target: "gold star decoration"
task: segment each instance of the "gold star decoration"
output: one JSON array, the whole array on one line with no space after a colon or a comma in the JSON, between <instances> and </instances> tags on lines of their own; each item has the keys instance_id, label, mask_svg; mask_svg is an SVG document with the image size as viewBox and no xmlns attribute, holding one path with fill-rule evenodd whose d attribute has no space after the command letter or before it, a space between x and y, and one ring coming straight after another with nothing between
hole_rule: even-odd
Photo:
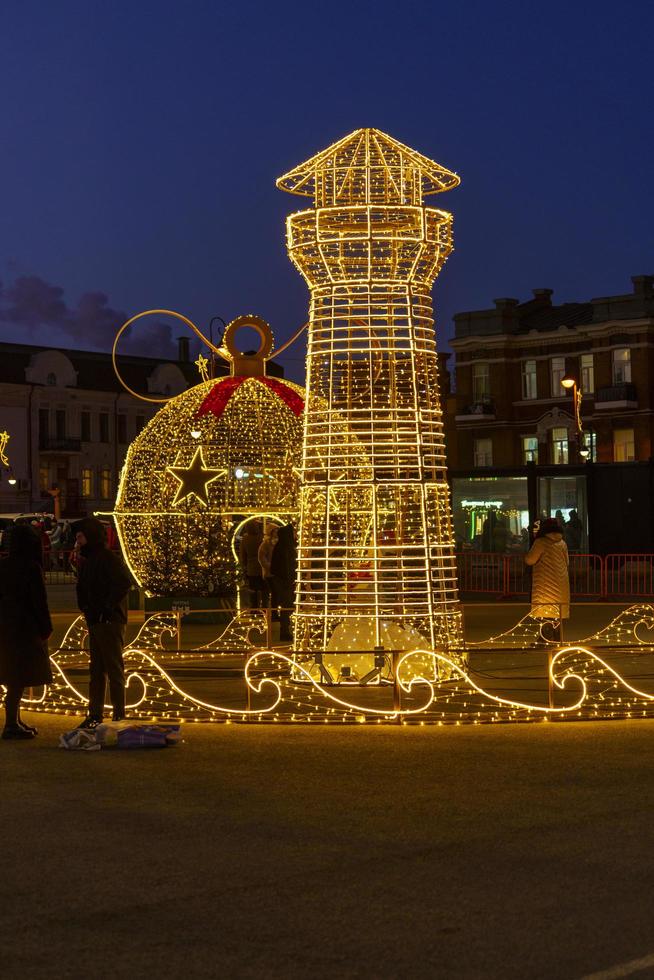
<instances>
[{"instance_id":1,"label":"gold star decoration","mask_svg":"<svg viewBox=\"0 0 654 980\"><path fill-rule=\"evenodd\" d=\"M194 363L197 366L203 382L207 381L209 377L207 365L209 363L207 358L200 354L198 358Z\"/></svg>"},{"instance_id":2,"label":"gold star decoration","mask_svg":"<svg viewBox=\"0 0 654 980\"><path fill-rule=\"evenodd\" d=\"M208 506L209 502L207 488L209 484L228 471L224 469L207 468L204 462L202 448L198 447L189 466L181 466L167 467L167 471L171 473L180 482L173 503L173 507L194 493L200 502Z\"/></svg>"}]
</instances>

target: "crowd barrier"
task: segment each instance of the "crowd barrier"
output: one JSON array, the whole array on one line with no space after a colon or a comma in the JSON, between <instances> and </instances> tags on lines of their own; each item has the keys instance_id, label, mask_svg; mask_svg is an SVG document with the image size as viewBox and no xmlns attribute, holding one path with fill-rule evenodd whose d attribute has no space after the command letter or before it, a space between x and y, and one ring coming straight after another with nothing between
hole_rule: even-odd
<instances>
[{"instance_id":1,"label":"crowd barrier","mask_svg":"<svg viewBox=\"0 0 654 980\"><path fill-rule=\"evenodd\" d=\"M573 553L569 555L571 594L572 598L609 599L654 598L654 554L613 553L605 556ZM524 553L503 554L468 551L456 554L459 591L464 594L480 594L504 597L529 596L531 589L531 568L524 563ZM47 584L70 584L75 582L75 567L76 557L73 550L55 549L44 555L44 571ZM0 551L0 558L6 553Z\"/></svg>"},{"instance_id":2,"label":"crowd barrier","mask_svg":"<svg viewBox=\"0 0 654 980\"><path fill-rule=\"evenodd\" d=\"M569 555L569 567L571 594L572 598L609 599L654 598L654 554L637 554L617 553L604 556L574 553ZM496 553L464 552L456 555L459 589L462 594L488 594L506 597L530 595L532 569L524 563L524 553L502 555Z\"/></svg>"}]
</instances>

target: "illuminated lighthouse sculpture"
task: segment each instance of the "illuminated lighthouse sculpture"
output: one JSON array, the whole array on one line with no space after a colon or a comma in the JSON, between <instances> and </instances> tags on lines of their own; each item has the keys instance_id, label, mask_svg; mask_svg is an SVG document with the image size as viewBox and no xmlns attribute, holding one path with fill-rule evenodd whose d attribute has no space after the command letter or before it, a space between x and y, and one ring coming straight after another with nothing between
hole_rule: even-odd
<instances>
[{"instance_id":1,"label":"illuminated lighthouse sculpture","mask_svg":"<svg viewBox=\"0 0 654 980\"><path fill-rule=\"evenodd\" d=\"M314 198L314 207L287 218L287 245L291 259L311 289L307 363L307 400L301 482L295 641L297 651L363 651L363 658L335 658L354 665L341 675L361 678L381 658L381 651L425 648L452 652L461 647L461 619L458 598L431 295L431 286L452 249L452 215L423 205L423 197L458 186L458 176L374 128L358 129L278 179L279 189ZM348 458L343 440L334 437L346 423L361 450Z\"/></svg>"}]
</instances>

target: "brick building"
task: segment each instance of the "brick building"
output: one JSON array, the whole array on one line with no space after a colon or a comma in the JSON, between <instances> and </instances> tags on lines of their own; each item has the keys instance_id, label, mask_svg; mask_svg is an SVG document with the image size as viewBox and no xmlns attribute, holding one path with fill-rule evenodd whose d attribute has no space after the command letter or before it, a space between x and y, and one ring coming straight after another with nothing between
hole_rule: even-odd
<instances>
[{"instance_id":1,"label":"brick building","mask_svg":"<svg viewBox=\"0 0 654 980\"><path fill-rule=\"evenodd\" d=\"M480 528L492 509L510 528L508 539L517 548L527 522L539 515L557 515L566 522L574 510L584 525L581 547L588 547L588 483L593 465L646 463L653 456L654 432L654 276L635 276L631 293L593 299L588 302L553 304L551 289L535 289L531 300L497 299L492 309L456 314L454 339L456 391L448 413L448 450L453 477L453 502L460 543L481 547ZM565 376L574 378L580 390L581 435L574 409L573 391L560 385Z\"/></svg>"}]
</instances>

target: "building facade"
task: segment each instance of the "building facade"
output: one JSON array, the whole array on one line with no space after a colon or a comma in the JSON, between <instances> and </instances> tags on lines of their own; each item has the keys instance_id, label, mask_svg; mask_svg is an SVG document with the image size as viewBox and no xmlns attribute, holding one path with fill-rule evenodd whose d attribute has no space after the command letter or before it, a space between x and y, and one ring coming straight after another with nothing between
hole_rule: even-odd
<instances>
[{"instance_id":1,"label":"building facade","mask_svg":"<svg viewBox=\"0 0 654 980\"><path fill-rule=\"evenodd\" d=\"M61 515L75 517L113 508L119 474L129 444L160 406L137 399L123 388L114 372L110 354L0 343L0 431L10 435L5 450L7 464L0 466L0 515L54 510L53 498L58 492ZM188 340L181 338L178 361L120 355L120 370L131 389L153 397L175 396L200 380L197 367L190 362ZM226 374L226 363L215 360L215 374Z\"/></svg>"},{"instance_id":2,"label":"building facade","mask_svg":"<svg viewBox=\"0 0 654 980\"><path fill-rule=\"evenodd\" d=\"M525 526L537 516L558 516L564 524L580 520L584 531L570 535L582 550L589 547L589 466L609 480L607 464L644 464L651 459L654 433L654 276L635 276L630 293L593 299L585 303L553 304L551 289L534 289L532 299L522 303L512 298L496 299L494 308L455 315L455 336L451 344L456 356L456 392L448 404L448 449L454 473L452 484L455 524L459 546L490 550L525 547ZM633 473L649 474L650 466L639 467ZM501 524L493 542L494 526Z\"/></svg>"}]
</instances>

